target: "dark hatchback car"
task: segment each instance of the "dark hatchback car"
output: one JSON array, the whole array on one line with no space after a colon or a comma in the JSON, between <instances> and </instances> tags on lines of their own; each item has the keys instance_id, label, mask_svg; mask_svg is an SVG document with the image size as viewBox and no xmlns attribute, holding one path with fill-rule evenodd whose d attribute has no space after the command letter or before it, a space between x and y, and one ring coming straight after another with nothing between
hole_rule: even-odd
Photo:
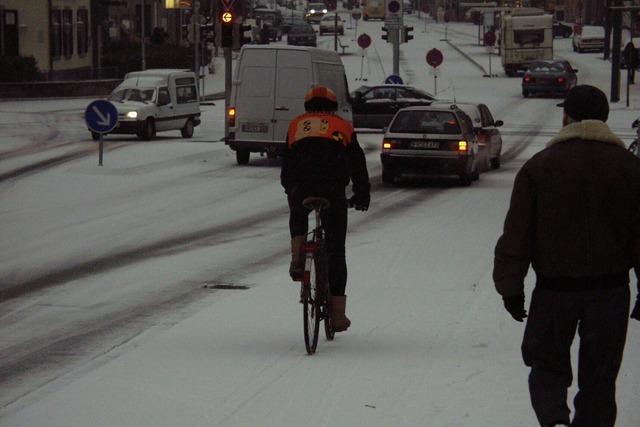
<instances>
[{"instance_id":1,"label":"dark hatchback car","mask_svg":"<svg viewBox=\"0 0 640 427\"><path fill-rule=\"evenodd\" d=\"M314 28L309 24L305 22L300 23L295 23L291 28L288 33L287 38L287 45L310 46L314 47L317 46L317 37Z\"/></svg>"},{"instance_id":2,"label":"dark hatchback car","mask_svg":"<svg viewBox=\"0 0 640 427\"><path fill-rule=\"evenodd\" d=\"M458 108L447 106L435 106L419 106L404 108L396 114L384 135L381 155L383 184L391 184L403 174L416 174L426 176L449 176L459 178L462 185L467 186L479 178L478 147L471 120L468 115Z\"/></svg>"},{"instance_id":3,"label":"dark hatchback car","mask_svg":"<svg viewBox=\"0 0 640 427\"><path fill-rule=\"evenodd\" d=\"M429 93L411 86L406 85L388 84L389 85L361 86L350 94L352 99L353 123L354 127L359 128L368 128L381 129L388 125L391 120L399 109L406 107L418 105L430 105L436 98Z\"/></svg>"},{"instance_id":4,"label":"dark hatchback car","mask_svg":"<svg viewBox=\"0 0 640 427\"><path fill-rule=\"evenodd\" d=\"M472 122L474 132L477 139L479 151L478 155L480 168L483 172L489 169L498 169L501 164L502 138L499 128L504 124L502 120L495 120L487 105L482 103L458 102L436 101L431 106L450 106L450 108L458 108L465 112L470 118Z\"/></svg>"},{"instance_id":5,"label":"dark hatchback car","mask_svg":"<svg viewBox=\"0 0 640 427\"><path fill-rule=\"evenodd\" d=\"M537 93L547 93L564 97L569 90L577 84L577 74L578 70L574 69L568 61L537 61L528 64L522 80L522 94L525 98Z\"/></svg>"},{"instance_id":6,"label":"dark hatchback car","mask_svg":"<svg viewBox=\"0 0 640 427\"><path fill-rule=\"evenodd\" d=\"M556 38L556 37L567 38L571 37L571 36L573 32L572 27L568 25L558 21L554 21L552 27L553 37Z\"/></svg>"}]
</instances>

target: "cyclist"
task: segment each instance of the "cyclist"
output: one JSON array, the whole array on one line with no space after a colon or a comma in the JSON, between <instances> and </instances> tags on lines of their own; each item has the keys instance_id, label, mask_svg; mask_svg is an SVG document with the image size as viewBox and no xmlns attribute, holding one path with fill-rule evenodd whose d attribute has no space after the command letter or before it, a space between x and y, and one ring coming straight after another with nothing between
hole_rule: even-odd
<instances>
[{"instance_id":1,"label":"cyclist","mask_svg":"<svg viewBox=\"0 0 640 427\"><path fill-rule=\"evenodd\" d=\"M321 213L325 231L328 255L333 327L336 332L345 331L351 324L345 313L346 299L345 292L347 277L345 247L348 203L358 210L367 211L370 201L370 186L364 153L359 145L352 125L335 113L338 107L337 98L332 90L324 86L316 86L307 93L304 100L305 113L293 119L289 126L287 136L287 149L282 163L281 182L287 195L290 212L289 223L291 239L291 255L290 276L295 281L300 281L304 268L304 258L301 252L302 245L305 241L308 228L308 211L301 203L307 196L321 196L329 200L331 206ZM347 201L344 188L353 181L353 196Z\"/></svg>"}]
</instances>

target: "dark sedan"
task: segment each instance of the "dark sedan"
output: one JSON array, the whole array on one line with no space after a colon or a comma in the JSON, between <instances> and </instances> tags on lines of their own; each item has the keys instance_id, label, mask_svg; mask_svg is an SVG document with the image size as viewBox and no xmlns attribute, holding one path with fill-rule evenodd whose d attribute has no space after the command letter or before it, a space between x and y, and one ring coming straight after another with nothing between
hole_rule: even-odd
<instances>
[{"instance_id":1,"label":"dark sedan","mask_svg":"<svg viewBox=\"0 0 640 427\"><path fill-rule=\"evenodd\" d=\"M525 98L538 93L549 93L552 95L557 95L564 97L569 90L577 84L577 70L572 67L568 61L554 61L550 62L542 61L538 61L528 64L522 82L522 94Z\"/></svg>"},{"instance_id":2,"label":"dark sedan","mask_svg":"<svg viewBox=\"0 0 640 427\"><path fill-rule=\"evenodd\" d=\"M434 96L424 91L411 86L406 85L388 84L389 85L362 86L351 93L353 114L353 123L355 128L370 128L381 129L388 125L398 110L405 107L421 105L429 105L435 100Z\"/></svg>"},{"instance_id":3,"label":"dark sedan","mask_svg":"<svg viewBox=\"0 0 640 427\"><path fill-rule=\"evenodd\" d=\"M307 46L311 46L315 47L317 44L317 37L315 31L311 25L305 22L294 24L289 31L287 37L287 44L292 45Z\"/></svg>"}]
</instances>

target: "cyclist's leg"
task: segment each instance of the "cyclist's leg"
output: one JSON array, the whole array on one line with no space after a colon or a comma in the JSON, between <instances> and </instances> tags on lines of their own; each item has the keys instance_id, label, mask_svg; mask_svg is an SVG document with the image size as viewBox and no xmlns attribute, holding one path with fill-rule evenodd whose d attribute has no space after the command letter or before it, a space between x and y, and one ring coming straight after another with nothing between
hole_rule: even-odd
<instances>
[{"instance_id":1,"label":"cyclist's leg","mask_svg":"<svg viewBox=\"0 0 640 427\"><path fill-rule=\"evenodd\" d=\"M347 281L347 270L345 252L345 244L347 224L347 204L344 192L344 188L337 188L331 192L330 197L331 206L323 214L323 222L326 233L326 244L329 263L329 279L332 295L337 296L344 295Z\"/></svg>"},{"instance_id":2,"label":"cyclist's leg","mask_svg":"<svg viewBox=\"0 0 640 427\"><path fill-rule=\"evenodd\" d=\"M302 206L302 201L307 195L307 189L302 185L294 186L288 195L288 202L290 211L289 220L289 224L291 240L291 260L289 274L294 281L300 280L304 269L304 258L301 250L302 246L306 239L306 235L308 230L308 217L309 211Z\"/></svg>"},{"instance_id":3,"label":"cyclist's leg","mask_svg":"<svg viewBox=\"0 0 640 427\"><path fill-rule=\"evenodd\" d=\"M345 243L347 224L347 204L344 192L344 187L340 187L340 191L334 191L331 198L331 206L325 213L323 217L323 222L325 226L327 249L329 260L329 278L331 290L332 322L333 330L336 332L347 330L351 323L345 313L346 309L346 300L345 291L347 279L347 269L345 255Z\"/></svg>"}]
</instances>

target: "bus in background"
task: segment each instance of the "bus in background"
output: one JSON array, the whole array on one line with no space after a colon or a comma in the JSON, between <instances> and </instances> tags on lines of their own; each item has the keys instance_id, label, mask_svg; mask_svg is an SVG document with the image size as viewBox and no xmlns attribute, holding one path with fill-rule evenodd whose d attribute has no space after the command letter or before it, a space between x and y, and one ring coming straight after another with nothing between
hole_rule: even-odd
<instances>
[{"instance_id":1,"label":"bus in background","mask_svg":"<svg viewBox=\"0 0 640 427\"><path fill-rule=\"evenodd\" d=\"M500 49L502 65L507 76L515 76L520 71L524 71L528 62L539 60L553 60L553 16L548 14L540 15L503 15L500 31Z\"/></svg>"},{"instance_id":2,"label":"bus in background","mask_svg":"<svg viewBox=\"0 0 640 427\"><path fill-rule=\"evenodd\" d=\"M362 0L362 14L364 20L375 19L385 20L385 0Z\"/></svg>"}]
</instances>

